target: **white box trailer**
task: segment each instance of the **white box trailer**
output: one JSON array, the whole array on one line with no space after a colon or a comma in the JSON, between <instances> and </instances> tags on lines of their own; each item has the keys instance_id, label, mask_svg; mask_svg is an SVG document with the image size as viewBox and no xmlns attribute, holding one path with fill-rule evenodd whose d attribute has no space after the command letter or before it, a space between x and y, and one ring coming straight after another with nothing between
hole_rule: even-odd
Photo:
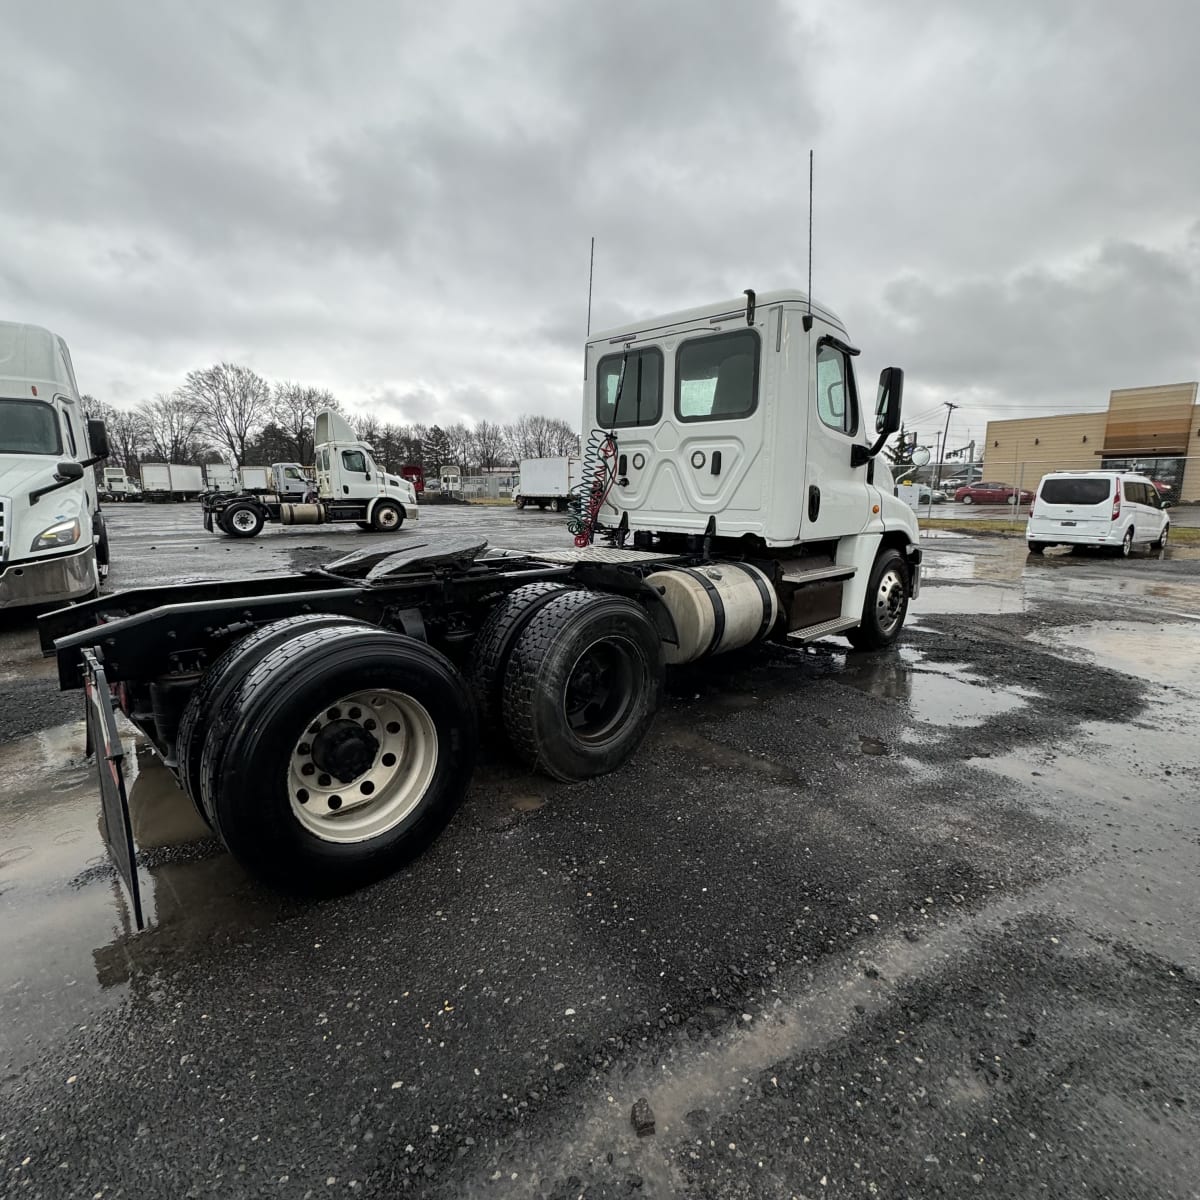
<instances>
[{"instance_id":1,"label":"white box trailer","mask_svg":"<svg viewBox=\"0 0 1200 1200\"><path fill-rule=\"evenodd\" d=\"M241 486L243 491L252 492L267 492L271 490L272 483L270 469L264 466L243 466L240 470Z\"/></svg>"},{"instance_id":2,"label":"white box trailer","mask_svg":"<svg viewBox=\"0 0 1200 1200\"><path fill-rule=\"evenodd\" d=\"M142 463L141 468L142 488L144 499L157 502L191 500L198 498L205 490L202 468L198 466L168 463Z\"/></svg>"},{"instance_id":3,"label":"white box trailer","mask_svg":"<svg viewBox=\"0 0 1200 1200\"><path fill-rule=\"evenodd\" d=\"M560 457L523 459L520 465L520 477L513 491L513 501L519 509L534 505L543 510L552 505L556 511L565 511L569 499L580 478L580 458Z\"/></svg>"},{"instance_id":4,"label":"white box trailer","mask_svg":"<svg viewBox=\"0 0 1200 1200\"><path fill-rule=\"evenodd\" d=\"M238 474L230 465L223 463L212 463L204 465L204 473L207 490L212 491L232 492L238 490L239 486Z\"/></svg>"}]
</instances>

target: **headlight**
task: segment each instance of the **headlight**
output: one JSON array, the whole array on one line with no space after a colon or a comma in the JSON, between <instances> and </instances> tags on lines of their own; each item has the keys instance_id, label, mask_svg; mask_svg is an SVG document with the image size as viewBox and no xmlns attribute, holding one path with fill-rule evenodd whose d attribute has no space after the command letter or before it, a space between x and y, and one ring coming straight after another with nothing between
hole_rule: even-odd
<instances>
[{"instance_id":1,"label":"headlight","mask_svg":"<svg viewBox=\"0 0 1200 1200\"><path fill-rule=\"evenodd\" d=\"M34 539L30 551L36 551L71 545L78 541L81 535L81 523L77 518L72 520L60 522L47 528Z\"/></svg>"}]
</instances>

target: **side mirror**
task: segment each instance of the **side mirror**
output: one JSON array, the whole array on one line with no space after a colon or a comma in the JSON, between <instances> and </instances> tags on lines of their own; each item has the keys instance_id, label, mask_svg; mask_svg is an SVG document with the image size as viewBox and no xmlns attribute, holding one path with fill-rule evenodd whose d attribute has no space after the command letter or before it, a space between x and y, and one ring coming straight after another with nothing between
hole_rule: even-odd
<instances>
[{"instance_id":1,"label":"side mirror","mask_svg":"<svg viewBox=\"0 0 1200 1200\"><path fill-rule=\"evenodd\" d=\"M105 422L98 419L88 419L87 424L88 438L90 443L92 456L97 459L108 458L110 453Z\"/></svg>"},{"instance_id":2,"label":"side mirror","mask_svg":"<svg viewBox=\"0 0 1200 1200\"><path fill-rule=\"evenodd\" d=\"M903 383L903 370L895 367L888 367L883 369L880 375L876 407L876 419L875 428L877 434L886 437L899 430L901 422Z\"/></svg>"},{"instance_id":3,"label":"side mirror","mask_svg":"<svg viewBox=\"0 0 1200 1200\"><path fill-rule=\"evenodd\" d=\"M864 466L879 453L888 437L900 429L903 382L903 370L889 366L881 372L876 407L875 432L877 436L873 445L868 448L856 443L851 448L851 467Z\"/></svg>"},{"instance_id":4,"label":"side mirror","mask_svg":"<svg viewBox=\"0 0 1200 1200\"><path fill-rule=\"evenodd\" d=\"M74 482L83 478L84 474L84 468L79 462L68 460L57 464L55 476L58 481L62 483Z\"/></svg>"},{"instance_id":5,"label":"side mirror","mask_svg":"<svg viewBox=\"0 0 1200 1200\"><path fill-rule=\"evenodd\" d=\"M1166 510L1172 507L1172 502L1168 500L1162 500L1161 505L1162 509Z\"/></svg>"}]
</instances>

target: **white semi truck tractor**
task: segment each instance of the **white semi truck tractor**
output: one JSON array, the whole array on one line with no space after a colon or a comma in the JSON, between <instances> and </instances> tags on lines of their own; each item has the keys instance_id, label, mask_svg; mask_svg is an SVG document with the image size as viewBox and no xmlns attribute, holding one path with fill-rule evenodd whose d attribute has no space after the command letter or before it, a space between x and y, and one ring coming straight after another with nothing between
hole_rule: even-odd
<instances>
[{"instance_id":1,"label":"white semi truck tractor","mask_svg":"<svg viewBox=\"0 0 1200 1200\"><path fill-rule=\"evenodd\" d=\"M85 418L66 341L46 329L28 324L0 322L0 609L75 600L93 595L108 572L109 548L93 466L108 456L105 423Z\"/></svg>"},{"instance_id":2,"label":"white semi truck tractor","mask_svg":"<svg viewBox=\"0 0 1200 1200\"><path fill-rule=\"evenodd\" d=\"M268 522L292 525L352 523L368 531L395 532L407 521L418 519L416 492L410 480L386 472L375 462L371 447L357 438L348 422L332 408L319 411L315 420L315 487L299 463L276 463L270 468L252 468L261 473L262 487L234 494L218 493L202 497L205 529L240 538L256 536Z\"/></svg>"},{"instance_id":3,"label":"white semi truck tractor","mask_svg":"<svg viewBox=\"0 0 1200 1200\"><path fill-rule=\"evenodd\" d=\"M633 755L653 721L665 669L768 639L798 644L838 634L863 651L884 651L898 638L919 582L921 554L916 516L897 496L879 451L901 422L902 371L883 370L877 396L860 396L850 335L837 315L798 292L778 291L645 319L587 339L582 410L585 452L560 550L489 550L480 538L373 546L305 574L180 585L130 592L42 618L42 648L57 655L62 687L85 687L107 805L120 812L118 755L108 691L161 754L204 818L248 869L279 885L298 890L349 888L400 866L441 830L466 792L481 732L532 768L569 782L608 773ZM329 482L335 449L319 459L318 475Z\"/></svg>"}]
</instances>

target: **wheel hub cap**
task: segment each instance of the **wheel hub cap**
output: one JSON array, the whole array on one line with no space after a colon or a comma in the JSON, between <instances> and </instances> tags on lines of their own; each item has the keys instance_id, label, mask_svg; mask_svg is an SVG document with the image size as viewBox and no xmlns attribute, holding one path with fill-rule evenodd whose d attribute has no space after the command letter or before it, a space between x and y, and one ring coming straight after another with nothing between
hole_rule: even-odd
<instances>
[{"instance_id":1,"label":"wheel hub cap","mask_svg":"<svg viewBox=\"0 0 1200 1200\"><path fill-rule=\"evenodd\" d=\"M379 740L355 720L338 719L325 726L312 742L312 759L319 772L328 773L344 783L353 780L368 770L374 761L379 748Z\"/></svg>"}]
</instances>

